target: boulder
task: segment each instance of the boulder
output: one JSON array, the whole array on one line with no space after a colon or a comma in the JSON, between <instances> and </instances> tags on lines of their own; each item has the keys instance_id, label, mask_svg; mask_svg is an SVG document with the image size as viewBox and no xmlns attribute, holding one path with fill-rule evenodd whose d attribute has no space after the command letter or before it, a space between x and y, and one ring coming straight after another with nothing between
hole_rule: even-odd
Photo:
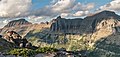
<instances>
[{"instance_id":1,"label":"boulder","mask_svg":"<svg viewBox=\"0 0 120 57\"><path fill-rule=\"evenodd\" d=\"M9 32L5 32L7 33L2 37L9 42L11 42L15 44L17 45L15 46L22 47L26 47L27 44L27 47L29 47L33 45L29 43L29 45L27 39L23 38L17 33L14 31L7 31Z\"/></svg>"},{"instance_id":2,"label":"boulder","mask_svg":"<svg viewBox=\"0 0 120 57\"><path fill-rule=\"evenodd\" d=\"M26 46L24 47L31 48L32 46L32 44L30 43L26 43Z\"/></svg>"}]
</instances>

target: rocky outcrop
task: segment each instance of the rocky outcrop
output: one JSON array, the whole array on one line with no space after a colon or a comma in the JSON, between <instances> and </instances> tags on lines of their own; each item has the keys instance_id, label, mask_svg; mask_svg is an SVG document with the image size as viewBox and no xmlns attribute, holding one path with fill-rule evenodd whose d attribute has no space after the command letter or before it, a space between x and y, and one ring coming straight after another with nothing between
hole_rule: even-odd
<instances>
[{"instance_id":1,"label":"rocky outcrop","mask_svg":"<svg viewBox=\"0 0 120 57\"><path fill-rule=\"evenodd\" d=\"M102 11L102 12L94 14L95 15L89 16L83 19L79 18L73 19L69 19L61 18L60 16L55 19L52 20L53 24L52 22L51 28L50 28L52 32L58 32L67 33L71 33L78 34L76 33L83 34L88 34L93 33L102 28L106 26L108 27L112 27L111 28L116 26L119 25L120 16L114 13L115 12L107 11Z\"/></svg>"},{"instance_id":2,"label":"rocky outcrop","mask_svg":"<svg viewBox=\"0 0 120 57\"><path fill-rule=\"evenodd\" d=\"M73 19L69 19L61 18L60 16L58 17L51 22L53 22L50 29L52 32L56 32L69 33L79 33L81 23L83 19L79 18Z\"/></svg>"},{"instance_id":3,"label":"rocky outcrop","mask_svg":"<svg viewBox=\"0 0 120 57\"><path fill-rule=\"evenodd\" d=\"M83 22L81 23L81 27L80 27L82 33L91 33L91 32L95 32L97 27L101 22L103 22L102 24L102 26L109 24L106 22L107 20L113 19L113 20L119 21L120 20L120 16L117 15L117 14L115 14L114 12L111 12L111 11L103 11L92 16L88 16L88 17L84 18ZM105 20L106 20L106 21ZM104 22L103 21L104 21ZM110 23L110 22L109 22Z\"/></svg>"},{"instance_id":4,"label":"rocky outcrop","mask_svg":"<svg viewBox=\"0 0 120 57\"><path fill-rule=\"evenodd\" d=\"M18 19L20 20L15 20L10 22L6 25L3 27L10 27L23 25L26 25L33 24L29 22L24 19Z\"/></svg>"},{"instance_id":5,"label":"rocky outcrop","mask_svg":"<svg viewBox=\"0 0 120 57\"><path fill-rule=\"evenodd\" d=\"M87 43L91 46L95 46L95 50L91 53L90 52L90 56L91 54L93 55L89 57L97 57L95 56L101 57L105 56L106 57L119 57L120 52L118 51L120 46L119 43L120 45L119 39L120 41L119 35L120 37L120 16L119 16L113 12L109 11L105 11L98 13L92 16L86 17L81 24L81 28L80 28L82 33L84 33L88 36L90 37L87 37L87 41L89 38L89 43Z\"/></svg>"},{"instance_id":6,"label":"rocky outcrop","mask_svg":"<svg viewBox=\"0 0 120 57\"><path fill-rule=\"evenodd\" d=\"M28 39L23 38L17 33L14 31L7 31L9 32L5 32L7 33L2 37L9 42L16 44L16 46L21 47L25 47L30 48L32 45L26 40Z\"/></svg>"}]
</instances>

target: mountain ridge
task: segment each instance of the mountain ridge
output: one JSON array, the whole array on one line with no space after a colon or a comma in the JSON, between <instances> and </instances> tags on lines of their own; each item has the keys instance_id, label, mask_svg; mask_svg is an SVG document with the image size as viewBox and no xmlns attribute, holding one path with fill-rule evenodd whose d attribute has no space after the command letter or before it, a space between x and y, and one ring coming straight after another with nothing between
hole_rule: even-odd
<instances>
[{"instance_id":1,"label":"mountain ridge","mask_svg":"<svg viewBox=\"0 0 120 57\"><path fill-rule=\"evenodd\" d=\"M85 31L85 30L89 30L88 32L84 32L84 33L88 33L93 31L90 31L90 30L94 30L96 25L97 25L97 23L100 23L101 21L103 21L103 20L108 20L108 19L115 19L115 20L117 19L119 22L120 16L116 14L115 14L115 12L111 12L111 11L103 11L95 14L96 15L85 17L84 20L82 21L82 23L81 23L81 29L83 29ZM83 26L86 26L86 27ZM86 24L86 23L88 23ZM86 28L86 27L88 27Z\"/></svg>"},{"instance_id":2,"label":"mountain ridge","mask_svg":"<svg viewBox=\"0 0 120 57\"><path fill-rule=\"evenodd\" d=\"M29 22L24 19L19 19L17 20L10 21L7 25L3 26L6 27L10 27L23 25L28 25L33 24Z\"/></svg>"},{"instance_id":3,"label":"mountain ridge","mask_svg":"<svg viewBox=\"0 0 120 57\"><path fill-rule=\"evenodd\" d=\"M83 47L87 47L83 50L89 51L87 50L91 49L93 50L89 52L92 52L96 54L96 52L100 52L99 53L98 55L102 55L100 53L104 52L102 51L98 51L102 49L106 51L107 52L104 54L112 54L108 52L109 51L110 51L114 53L120 54L118 51L110 50L113 48L105 49L109 46L108 45L113 47L113 43L115 48L119 46L120 42L117 41L120 40L120 16L115 13L116 12L107 11L103 11L101 12L96 14L92 16L85 17L84 19L79 18L75 19L71 19L61 18L60 16L55 19L54 19L50 22L38 24L34 24L26 26L21 25L18 27L7 27L9 28L4 27L1 31L1 32L5 32L9 30L13 30L18 32L17 33L23 34L33 45L38 46L48 46L52 44L57 48L58 48L62 47L67 49L68 50L82 50L79 48ZM97 45L101 45L104 46L103 48ZM90 57L94 57L96 56L92 56ZM74 47L75 49L72 48ZM107 51L105 50L109 50ZM114 55L113 53L112 55Z\"/></svg>"}]
</instances>

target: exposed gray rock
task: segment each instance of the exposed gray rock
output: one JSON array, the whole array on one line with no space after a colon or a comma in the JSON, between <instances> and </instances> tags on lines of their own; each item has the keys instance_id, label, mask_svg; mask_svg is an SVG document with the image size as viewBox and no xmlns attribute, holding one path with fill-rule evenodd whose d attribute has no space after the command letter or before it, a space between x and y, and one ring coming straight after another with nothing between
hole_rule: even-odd
<instances>
[{"instance_id":1,"label":"exposed gray rock","mask_svg":"<svg viewBox=\"0 0 120 57\"><path fill-rule=\"evenodd\" d=\"M120 20L120 16L114 13L115 12L107 11L102 11L102 12L95 14L91 16L89 16L83 19L79 18L73 19L69 19L61 18L60 16L55 19L52 20L53 24L52 22L51 29L51 31L54 32L71 33L77 34L77 33L81 34L88 33L92 33L96 31L97 25L101 24L99 23L103 24L101 26L107 25L107 22L106 21L112 19L113 19L115 20L114 24L111 24L110 27L112 27L118 23L116 22ZM103 20L107 20L104 22L103 22ZM104 23L100 23L102 22Z\"/></svg>"},{"instance_id":2,"label":"exposed gray rock","mask_svg":"<svg viewBox=\"0 0 120 57\"><path fill-rule=\"evenodd\" d=\"M54 57L55 55L56 54L51 54L41 53L34 56L37 57Z\"/></svg>"},{"instance_id":3,"label":"exposed gray rock","mask_svg":"<svg viewBox=\"0 0 120 57\"><path fill-rule=\"evenodd\" d=\"M79 18L73 19L64 19L66 18L56 17L58 18L54 20L52 24L50 29L51 29L52 32L56 32L69 33L79 33L81 23L83 19Z\"/></svg>"},{"instance_id":4,"label":"exposed gray rock","mask_svg":"<svg viewBox=\"0 0 120 57\"><path fill-rule=\"evenodd\" d=\"M14 55L6 55L8 56L4 56L7 57L17 57Z\"/></svg>"},{"instance_id":5,"label":"exposed gray rock","mask_svg":"<svg viewBox=\"0 0 120 57\"><path fill-rule=\"evenodd\" d=\"M0 57L5 57L5 56L1 54Z\"/></svg>"},{"instance_id":6,"label":"exposed gray rock","mask_svg":"<svg viewBox=\"0 0 120 57\"><path fill-rule=\"evenodd\" d=\"M32 47L32 44L31 43L26 43L26 46L24 46L28 48Z\"/></svg>"},{"instance_id":7,"label":"exposed gray rock","mask_svg":"<svg viewBox=\"0 0 120 57\"><path fill-rule=\"evenodd\" d=\"M81 24L80 31L81 29L81 33L92 33L96 31L97 24L98 26L99 24L100 23L104 20L108 20L113 19L119 21L120 20L120 16L114 13L115 12L107 11L102 11L102 12L95 14L91 16L89 16L85 18L84 19ZM105 21L102 26L104 25L108 25L107 24Z\"/></svg>"}]
</instances>

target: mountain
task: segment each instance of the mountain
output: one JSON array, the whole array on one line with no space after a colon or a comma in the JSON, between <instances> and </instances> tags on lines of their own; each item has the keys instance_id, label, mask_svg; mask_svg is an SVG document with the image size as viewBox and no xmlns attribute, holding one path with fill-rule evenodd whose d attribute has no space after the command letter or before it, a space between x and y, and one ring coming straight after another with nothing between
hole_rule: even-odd
<instances>
[{"instance_id":1,"label":"mountain","mask_svg":"<svg viewBox=\"0 0 120 57\"><path fill-rule=\"evenodd\" d=\"M92 39L93 37L93 41L96 37L96 40L101 39L99 38L110 36L108 35L119 33L120 31L119 32L120 20L120 16L114 13L115 12L107 11L103 11L101 12L96 14L92 16L87 17L82 21L81 26L80 28L82 32L80 33L84 34L83 33L87 34L91 34L89 35L91 38Z\"/></svg>"},{"instance_id":2,"label":"mountain","mask_svg":"<svg viewBox=\"0 0 120 57\"><path fill-rule=\"evenodd\" d=\"M18 32L22 35L24 35L25 34L27 29L31 29L29 27L33 26L31 25L33 24L29 22L24 19L18 19L20 20L15 20L11 21L1 29L0 30L0 34L2 34L2 35L6 33L8 31L16 31L18 34Z\"/></svg>"},{"instance_id":3,"label":"mountain","mask_svg":"<svg viewBox=\"0 0 120 57\"><path fill-rule=\"evenodd\" d=\"M92 54L92 56L91 57L93 57L93 56L103 57L104 55L105 57L119 57L120 55L119 54L120 54L119 49L120 48L120 45L119 45L120 43L119 40L120 40L120 37L119 36L120 36L120 16L116 14L114 12L111 12L111 11L104 11L97 14L93 16L91 16L91 18L88 17L89 18L82 22L84 22L89 19L92 19L90 21L93 21L87 24L84 23L84 25L88 25L87 28L85 30L88 30L84 32L87 33L91 34L90 36L91 38L89 43L92 43L90 45L94 45L95 46L95 50L93 51L94 55ZM92 33L90 33L90 31L92 29ZM89 26L88 24L90 24ZM91 25L91 28L90 28ZM106 14L105 13L106 13Z\"/></svg>"},{"instance_id":4,"label":"mountain","mask_svg":"<svg viewBox=\"0 0 120 57\"><path fill-rule=\"evenodd\" d=\"M119 43L120 37L120 16L115 13L116 12L108 11L104 11L97 13L91 16L88 16L83 19L81 18L70 19L62 18L60 16L55 19L54 19L50 22L43 23L39 24L33 24L27 21L22 19L18 20L14 20L10 22L4 27L0 30L0 33L3 34L7 31L11 30L15 31L21 35L22 35L22 37L26 38L34 45L39 47L50 46L50 47L52 46L56 48L66 48L66 50L73 51L83 50L88 51L83 54L84 55L88 55L88 57L120 57L120 48L120 41Z\"/></svg>"},{"instance_id":5,"label":"mountain","mask_svg":"<svg viewBox=\"0 0 120 57\"><path fill-rule=\"evenodd\" d=\"M106 22L108 25L107 21L112 19L118 21L120 20L120 16L116 14L114 13L116 12L107 11L103 11L98 13L97 13L91 16L85 17L84 19L80 18L70 19L61 18L61 17L56 18L55 22L52 23L51 27L51 31L55 31L54 32L56 31L66 33L74 33L72 32L77 33L81 33L79 34L87 33L91 33L95 31L97 27L98 23L99 23L103 22L104 19L104 24L103 25L105 24L106 26ZM110 24L113 25L117 25L115 24Z\"/></svg>"},{"instance_id":6,"label":"mountain","mask_svg":"<svg viewBox=\"0 0 120 57\"><path fill-rule=\"evenodd\" d=\"M109 23L106 21L113 19L113 20L119 21L120 20L120 16L116 14L114 12L111 12L111 11L103 11L92 16L88 16L88 17L84 18L83 22L81 23L81 29L83 29L81 31L83 31L83 33L89 33L89 32L92 32L95 31L98 24L100 24L101 23L102 24L102 22L105 23L102 25L103 26L103 25L107 25ZM110 22L109 22L110 23ZM114 25L114 24L113 25Z\"/></svg>"},{"instance_id":7,"label":"mountain","mask_svg":"<svg viewBox=\"0 0 120 57\"><path fill-rule=\"evenodd\" d=\"M120 16L115 13L115 12L112 12L112 11L102 11L102 12L97 13L91 16L88 16L81 20L81 21L79 21L78 20L76 21L74 20L74 21L71 21L72 23L69 23L70 21L69 19L66 19L66 20L69 20L69 21L63 21L61 22L61 20L65 20L63 18L58 19L55 23L52 24L51 26L52 26L52 28L54 28L54 31L58 31L59 32L61 31L63 34L64 32L62 32L63 31L65 30L65 33L70 33L64 36L65 38L69 39L70 38L70 39L73 38L74 39L77 38L77 40L76 41L77 43L80 43L78 42L79 41L79 38L82 42L84 42L85 46L89 46L85 48L88 48L88 49L93 49L93 52L90 53L89 56L91 56L91 57L96 57L97 56L97 57L103 57L104 55L105 57L110 57L111 56L112 57L113 56L114 57L115 56L116 57L116 56L119 57L120 55L119 54L120 54L119 50L120 51L119 48L120 48L120 42L119 41L120 40L120 37L119 36L120 36ZM76 26L76 25L73 25L73 24L76 24L80 26L77 26L77 27L80 27L78 28L79 30L76 31L76 29L74 29L74 26ZM70 25L70 28L69 27L68 28L66 24L69 24ZM67 27L67 30L66 29L63 29L64 27ZM79 32L80 33L79 36L77 35L78 33L77 32ZM69 32L71 29L73 32ZM72 34L73 32L76 32L76 33ZM71 34L69 37L68 35ZM83 47L84 45L82 44L83 46L80 47ZM61 24L64 24L64 25L61 25ZM78 46L76 46L76 49ZM55 25L56 23L57 25ZM55 29L55 28L57 28ZM75 46L73 45L75 47ZM78 22L77 21L78 21ZM73 26L72 25L73 25ZM62 28L62 29L61 29ZM53 29L52 29L53 30ZM63 30L62 30L63 29ZM75 40L74 40L75 41ZM73 42L74 43L74 42ZM81 42L80 42L81 43ZM72 45L72 44L71 44ZM69 47L69 46L68 46ZM114 49L114 50L113 50ZM117 49L117 50L116 50Z\"/></svg>"},{"instance_id":8,"label":"mountain","mask_svg":"<svg viewBox=\"0 0 120 57\"><path fill-rule=\"evenodd\" d=\"M79 33L81 23L83 19L82 18L68 19L63 18L59 17L57 17L55 21L52 23L51 28L50 28L52 32L56 32L61 33L59 32L66 33Z\"/></svg>"},{"instance_id":9,"label":"mountain","mask_svg":"<svg viewBox=\"0 0 120 57\"><path fill-rule=\"evenodd\" d=\"M11 21L1 29L0 30L0 34L3 35L8 31L15 31L21 35L22 37L27 36L25 35L31 31L36 30L39 30L37 31L44 29L42 28L46 28L50 26L50 24L45 24L47 23L41 24L31 24L33 23L26 21L28 20L22 19L17 19L19 20L15 20Z\"/></svg>"},{"instance_id":10,"label":"mountain","mask_svg":"<svg viewBox=\"0 0 120 57\"><path fill-rule=\"evenodd\" d=\"M6 25L3 27L8 27L19 26L24 25L28 25L33 24L29 22L24 19L18 19L20 20L15 20L10 22Z\"/></svg>"}]
</instances>

